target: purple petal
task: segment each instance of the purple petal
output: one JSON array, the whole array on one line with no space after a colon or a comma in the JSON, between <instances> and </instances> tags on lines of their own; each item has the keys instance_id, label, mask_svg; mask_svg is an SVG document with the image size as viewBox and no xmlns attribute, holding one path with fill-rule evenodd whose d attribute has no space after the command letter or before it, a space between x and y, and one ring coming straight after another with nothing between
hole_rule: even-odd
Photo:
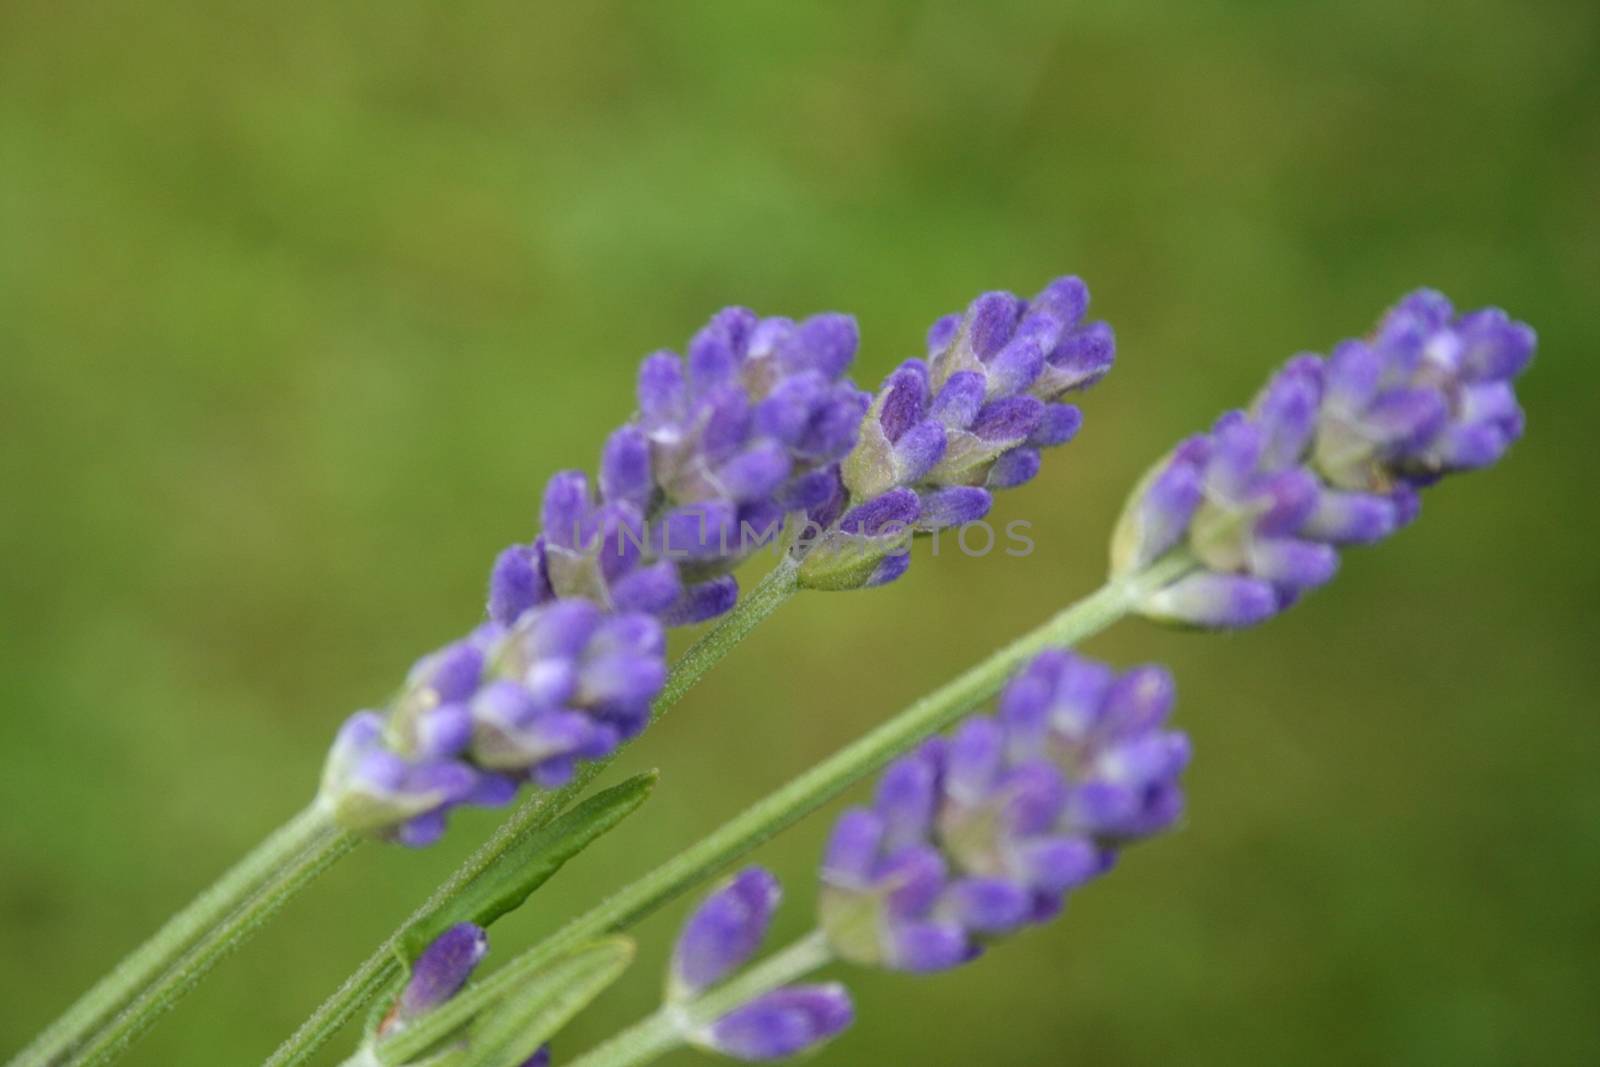
<instances>
[{"instance_id":1,"label":"purple petal","mask_svg":"<svg viewBox=\"0 0 1600 1067\"><path fill-rule=\"evenodd\" d=\"M950 795L970 804L977 804L987 796L1000 769L1004 744L1004 732L996 721L985 717L974 717L961 725L951 739L948 752L947 775L947 789Z\"/></svg>"},{"instance_id":2,"label":"purple petal","mask_svg":"<svg viewBox=\"0 0 1600 1067\"><path fill-rule=\"evenodd\" d=\"M535 546L511 546L498 555L491 572L489 587L488 614L491 619L506 625L513 623L522 613L554 596L543 568L542 546L537 542Z\"/></svg>"},{"instance_id":3,"label":"purple petal","mask_svg":"<svg viewBox=\"0 0 1600 1067\"><path fill-rule=\"evenodd\" d=\"M860 505L848 512L840 521L840 528L847 533L871 537L890 532L908 529L917 519L920 507L919 497L912 490L902 488L893 490Z\"/></svg>"},{"instance_id":4,"label":"purple petal","mask_svg":"<svg viewBox=\"0 0 1600 1067\"><path fill-rule=\"evenodd\" d=\"M993 496L985 489L966 486L956 486L921 492L917 528L924 530L941 529L978 521L987 515L993 503Z\"/></svg>"},{"instance_id":5,"label":"purple petal","mask_svg":"<svg viewBox=\"0 0 1600 1067\"><path fill-rule=\"evenodd\" d=\"M1249 555L1251 573L1288 589L1298 591L1320 586L1332 578L1338 567L1338 556L1336 551L1328 545L1289 538L1272 540L1258 540L1252 544Z\"/></svg>"},{"instance_id":6,"label":"purple petal","mask_svg":"<svg viewBox=\"0 0 1600 1067\"><path fill-rule=\"evenodd\" d=\"M1334 544L1372 544L1388 536L1399 527L1399 517L1395 503L1388 496L1323 489L1318 495L1316 507L1298 532L1305 537Z\"/></svg>"},{"instance_id":7,"label":"purple petal","mask_svg":"<svg viewBox=\"0 0 1600 1067\"><path fill-rule=\"evenodd\" d=\"M623 612L640 612L659 615L670 610L683 597L683 588L674 562L664 560L654 564L636 569L611 585L610 592L614 609Z\"/></svg>"},{"instance_id":8,"label":"purple petal","mask_svg":"<svg viewBox=\"0 0 1600 1067\"><path fill-rule=\"evenodd\" d=\"M859 328L854 316L838 313L825 313L810 317L801 323L799 331L801 349L805 355L805 369L815 370L831 381L844 374L854 359L859 346Z\"/></svg>"},{"instance_id":9,"label":"purple petal","mask_svg":"<svg viewBox=\"0 0 1600 1067\"><path fill-rule=\"evenodd\" d=\"M712 893L688 918L677 940L671 966L674 997L693 996L713 986L746 963L762 943L782 892L775 877L763 868L753 867L743 870Z\"/></svg>"},{"instance_id":10,"label":"purple petal","mask_svg":"<svg viewBox=\"0 0 1600 1067\"><path fill-rule=\"evenodd\" d=\"M845 811L836 822L825 851L822 867L822 877L834 884L848 888L860 888L868 882L873 874L886 830L884 819L863 807Z\"/></svg>"},{"instance_id":11,"label":"purple petal","mask_svg":"<svg viewBox=\"0 0 1600 1067\"><path fill-rule=\"evenodd\" d=\"M602 496L608 502L624 502L642 510L649 506L652 489L649 443L644 434L633 426L624 426L609 437L602 452L600 474L600 485Z\"/></svg>"},{"instance_id":12,"label":"purple petal","mask_svg":"<svg viewBox=\"0 0 1600 1067\"><path fill-rule=\"evenodd\" d=\"M968 307L966 320L967 344L979 360L986 360L999 351L1012 337L1022 306L1017 297L1007 292L990 292L977 297Z\"/></svg>"},{"instance_id":13,"label":"purple petal","mask_svg":"<svg viewBox=\"0 0 1600 1067\"><path fill-rule=\"evenodd\" d=\"M1081 428L1084 416L1078 407L1068 404L1047 404L1039 424L1028 440L1029 445L1036 448L1049 448L1065 444L1074 438Z\"/></svg>"},{"instance_id":14,"label":"purple petal","mask_svg":"<svg viewBox=\"0 0 1600 1067\"><path fill-rule=\"evenodd\" d=\"M955 340L961 326L962 318L961 314L951 314L942 317L934 322L926 334L926 348L931 357L943 351Z\"/></svg>"},{"instance_id":15,"label":"purple petal","mask_svg":"<svg viewBox=\"0 0 1600 1067\"><path fill-rule=\"evenodd\" d=\"M417 721L417 742L418 754L430 760L458 756L471 742L473 725L471 712L465 703L446 703L438 706L422 714Z\"/></svg>"},{"instance_id":16,"label":"purple petal","mask_svg":"<svg viewBox=\"0 0 1600 1067\"><path fill-rule=\"evenodd\" d=\"M962 927L953 923L916 922L896 924L892 932L892 942L888 963L896 969L914 973L929 973L948 969L969 961L979 954L980 948L970 940Z\"/></svg>"},{"instance_id":17,"label":"purple petal","mask_svg":"<svg viewBox=\"0 0 1600 1067\"><path fill-rule=\"evenodd\" d=\"M1030 481L1037 475L1042 466L1042 456L1038 449L1029 447L1016 447L1005 452L998 458L990 469L985 482L987 488L997 490L1017 487Z\"/></svg>"},{"instance_id":18,"label":"purple petal","mask_svg":"<svg viewBox=\"0 0 1600 1067\"><path fill-rule=\"evenodd\" d=\"M885 436L890 442L896 442L913 425L922 419L927 408L929 387L926 367L920 360L909 360L886 378L880 390L883 399L879 414L879 421Z\"/></svg>"},{"instance_id":19,"label":"purple petal","mask_svg":"<svg viewBox=\"0 0 1600 1067\"><path fill-rule=\"evenodd\" d=\"M581 548L587 539L585 529L591 507L587 477L582 471L565 471L552 476L546 487L541 512L542 529L549 543L567 548Z\"/></svg>"},{"instance_id":20,"label":"purple petal","mask_svg":"<svg viewBox=\"0 0 1600 1067\"><path fill-rule=\"evenodd\" d=\"M996 354L988 364L986 393L991 397L1003 397L1015 395L1023 391L1038 377L1044 366L1045 360L1044 350L1036 341L1019 337Z\"/></svg>"},{"instance_id":21,"label":"purple petal","mask_svg":"<svg viewBox=\"0 0 1600 1067\"><path fill-rule=\"evenodd\" d=\"M1045 376L1054 388L1055 395L1092 386L1104 377L1114 365L1116 345L1114 331L1106 322L1096 322L1068 335L1047 358L1051 369Z\"/></svg>"},{"instance_id":22,"label":"purple petal","mask_svg":"<svg viewBox=\"0 0 1600 1067\"><path fill-rule=\"evenodd\" d=\"M396 1016L403 1020L414 1019L428 1013L453 997L467 981L488 951L488 939L483 929L471 923L460 923L445 930L423 952L413 965L410 977L396 1004Z\"/></svg>"},{"instance_id":23,"label":"purple petal","mask_svg":"<svg viewBox=\"0 0 1600 1067\"><path fill-rule=\"evenodd\" d=\"M1016 884L997 878L967 878L954 883L947 892L947 903L965 927L983 934L996 935L1007 933L1027 922L1031 911L1031 893Z\"/></svg>"},{"instance_id":24,"label":"purple petal","mask_svg":"<svg viewBox=\"0 0 1600 1067\"><path fill-rule=\"evenodd\" d=\"M848 993L839 984L786 987L763 995L722 1017L711 1026L702 1040L724 1054L740 1060L756 1062L789 1058L813 1048L834 1037L850 1025L854 1017L854 1009Z\"/></svg>"},{"instance_id":25,"label":"purple petal","mask_svg":"<svg viewBox=\"0 0 1600 1067\"><path fill-rule=\"evenodd\" d=\"M985 400L986 382L984 375L973 371L960 371L950 376L935 398L929 410L929 416L952 429L967 428L975 419Z\"/></svg>"},{"instance_id":26,"label":"purple petal","mask_svg":"<svg viewBox=\"0 0 1600 1067\"><path fill-rule=\"evenodd\" d=\"M1240 628L1258 624L1278 612L1278 599L1272 585L1260 579L1201 571L1185 577L1148 598L1143 607L1145 613L1156 618L1206 628Z\"/></svg>"},{"instance_id":27,"label":"purple petal","mask_svg":"<svg viewBox=\"0 0 1600 1067\"><path fill-rule=\"evenodd\" d=\"M1059 893L1075 888L1102 873L1107 866L1103 851L1085 838L1061 836L1030 841L1019 847L1019 859L1031 886L1046 893Z\"/></svg>"},{"instance_id":28,"label":"purple petal","mask_svg":"<svg viewBox=\"0 0 1600 1067\"><path fill-rule=\"evenodd\" d=\"M736 501L748 501L767 496L777 490L790 475L790 460L784 448L775 442L762 442L754 445L717 469L716 479L728 497Z\"/></svg>"},{"instance_id":29,"label":"purple petal","mask_svg":"<svg viewBox=\"0 0 1600 1067\"><path fill-rule=\"evenodd\" d=\"M712 560L728 556L737 541L737 515L735 507L728 501L714 500L673 509L658 519L649 532L654 553L665 558L696 561Z\"/></svg>"},{"instance_id":30,"label":"purple petal","mask_svg":"<svg viewBox=\"0 0 1600 1067\"><path fill-rule=\"evenodd\" d=\"M899 484L908 486L916 483L943 458L947 445L946 429L941 422L929 419L914 425L901 435L894 448L895 466Z\"/></svg>"},{"instance_id":31,"label":"purple petal","mask_svg":"<svg viewBox=\"0 0 1600 1067\"><path fill-rule=\"evenodd\" d=\"M874 797L873 808L883 820L888 848L913 843L924 837L931 829L938 797L938 768L919 752L897 760L888 767L880 780Z\"/></svg>"},{"instance_id":32,"label":"purple petal","mask_svg":"<svg viewBox=\"0 0 1600 1067\"><path fill-rule=\"evenodd\" d=\"M902 577L909 568L911 561L910 552L900 552L887 555L880 559L863 584L863 588L875 588L890 584Z\"/></svg>"},{"instance_id":33,"label":"purple petal","mask_svg":"<svg viewBox=\"0 0 1600 1067\"><path fill-rule=\"evenodd\" d=\"M1049 312L1069 329L1076 326L1086 312L1091 297L1087 286L1078 276L1062 276L1050 282L1030 303L1029 313L1033 314L1041 310Z\"/></svg>"},{"instance_id":34,"label":"purple petal","mask_svg":"<svg viewBox=\"0 0 1600 1067\"><path fill-rule=\"evenodd\" d=\"M978 413L970 427L971 432L984 440L998 442L1020 442L1033 433L1043 419L1044 404L1032 396L1009 396L985 405Z\"/></svg>"},{"instance_id":35,"label":"purple petal","mask_svg":"<svg viewBox=\"0 0 1600 1067\"><path fill-rule=\"evenodd\" d=\"M658 352L646 358L640 368L637 386L637 401L642 416L647 425L663 424L678 418L682 410L685 389L682 362L672 352Z\"/></svg>"}]
</instances>

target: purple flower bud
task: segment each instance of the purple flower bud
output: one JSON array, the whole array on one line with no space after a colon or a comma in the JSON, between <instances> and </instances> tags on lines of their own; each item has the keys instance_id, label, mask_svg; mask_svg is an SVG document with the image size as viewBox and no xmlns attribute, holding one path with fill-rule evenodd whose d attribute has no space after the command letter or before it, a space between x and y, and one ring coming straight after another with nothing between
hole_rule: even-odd
<instances>
[{"instance_id":1,"label":"purple flower bud","mask_svg":"<svg viewBox=\"0 0 1600 1067\"><path fill-rule=\"evenodd\" d=\"M773 874L757 866L741 871L706 898L685 923L676 944L670 970L669 996L676 1000L692 998L714 986L744 965L761 945L782 892Z\"/></svg>"},{"instance_id":2,"label":"purple flower bud","mask_svg":"<svg viewBox=\"0 0 1600 1067\"><path fill-rule=\"evenodd\" d=\"M413 965L410 978L396 1002L394 1018L400 1024L426 1014L452 998L465 984L488 951L488 938L483 929L471 923L460 923L445 930L423 952Z\"/></svg>"},{"instance_id":3,"label":"purple flower bud","mask_svg":"<svg viewBox=\"0 0 1600 1067\"><path fill-rule=\"evenodd\" d=\"M838 984L790 986L765 994L725 1015L696 1036L696 1042L739 1060L757 1062L789 1058L812 1049L838 1035L853 1022L854 1010L848 992Z\"/></svg>"},{"instance_id":4,"label":"purple flower bud","mask_svg":"<svg viewBox=\"0 0 1600 1067\"><path fill-rule=\"evenodd\" d=\"M985 489L966 486L954 486L926 491L921 494L915 522L918 530L933 530L957 526L981 520L987 515L993 503L993 495Z\"/></svg>"},{"instance_id":5,"label":"purple flower bud","mask_svg":"<svg viewBox=\"0 0 1600 1067\"><path fill-rule=\"evenodd\" d=\"M990 469L985 483L988 488L997 490L1019 486L1033 479L1042 467L1042 456L1037 448L1018 447L1003 453Z\"/></svg>"},{"instance_id":6,"label":"purple flower bud","mask_svg":"<svg viewBox=\"0 0 1600 1067\"><path fill-rule=\"evenodd\" d=\"M626 426L613 433L606 443L601 459L600 482L602 496L606 501L627 503L641 510L648 508L653 491L648 438L636 426Z\"/></svg>"},{"instance_id":7,"label":"purple flower bud","mask_svg":"<svg viewBox=\"0 0 1600 1067\"><path fill-rule=\"evenodd\" d=\"M1080 408L1069 404L1052 403L1047 405L1039 424L1027 442L1036 448L1047 448L1060 446L1072 440L1082 426L1083 417Z\"/></svg>"},{"instance_id":8,"label":"purple flower bud","mask_svg":"<svg viewBox=\"0 0 1600 1067\"><path fill-rule=\"evenodd\" d=\"M529 546L516 545L504 550L497 558L491 573L488 606L488 615L493 620L508 626L527 610L554 597L543 567L543 546L541 541Z\"/></svg>"},{"instance_id":9,"label":"purple flower bud","mask_svg":"<svg viewBox=\"0 0 1600 1067\"><path fill-rule=\"evenodd\" d=\"M1147 598L1142 609L1150 618L1203 628L1236 629L1259 624L1276 613L1279 606L1278 598L1271 583L1255 578L1206 572L1186 576Z\"/></svg>"},{"instance_id":10,"label":"purple flower bud","mask_svg":"<svg viewBox=\"0 0 1600 1067\"><path fill-rule=\"evenodd\" d=\"M986 391L986 378L981 372L962 371L954 374L947 380L932 403L929 415L951 429L964 429L970 426L984 402Z\"/></svg>"}]
</instances>

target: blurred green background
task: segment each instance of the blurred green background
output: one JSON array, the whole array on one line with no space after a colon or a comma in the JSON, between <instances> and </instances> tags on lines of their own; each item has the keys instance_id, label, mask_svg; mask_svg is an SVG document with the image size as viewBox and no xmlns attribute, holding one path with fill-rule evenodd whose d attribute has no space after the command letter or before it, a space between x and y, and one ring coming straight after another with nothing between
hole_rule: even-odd
<instances>
[{"instance_id":1,"label":"blurred green background","mask_svg":"<svg viewBox=\"0 0 1600 1067\"><path fill-rule=\"evenodd\" d=\"M634 363L733 301L775 314L853 310L866 337L857 376L868 384L918 347L926 323L987 287L1032 291L1057 272L1083 273L1121 338L1119 370L1086 401L1086 432L996 514L1033 522L1036 556L922 559L905 582L868 595L805 597L764 628L624 761L665 775L652 805L496 930L499 959L1098 581L1105 535L1129 484L1174 439L1242 400L1284 356L1358 333L1401 291L1432 283L1468 306L1498 302L1540 329L1541 357L1523 384L1531 432L1503 466L1431 494L1421 523L1379 550L1351 552L1338 583L1258 633L1206 638L1126 623L1089 647L1120 664L1160 657L1179 672L1181 723L1195 735L1191 823L1078 896L1065 919L936 980L851 973L861 1020L818 1064L1600 1063L1600 815L1593 407L1600 383L1600 8L1591 2L1045 3L133 4L0 3L0 426L0 1050L13 1050L160 920L310 795L326 741L342 715L386 694L413 657L473 624L494 551L529 534L539 485L556 468L591 464L606 429L628 414ZM431 852L365 847L217 974L127 1059L140 1066L258 1061L496 820L475 812ZM561 1040L569 1055L648 1008L680 904L643 927L643 965ZM821 819L761 852L790 884L783 934L806 922Z\"/></svg>"}]
</instances>

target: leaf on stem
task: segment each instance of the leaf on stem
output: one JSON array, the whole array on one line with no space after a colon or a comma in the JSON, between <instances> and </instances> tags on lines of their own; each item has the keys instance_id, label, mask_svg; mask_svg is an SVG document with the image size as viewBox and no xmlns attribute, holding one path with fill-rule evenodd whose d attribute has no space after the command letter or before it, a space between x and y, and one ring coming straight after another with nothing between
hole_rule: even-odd
<instances>
[{"instance_id":1,"label":"leaf on stem","mask_svg":"<svg viewBox=\"0 0 1600 1067\"><path fill-rule=\"evenodd\" d=\"M413 960L446 929L463 921L485 926L520 906L568 861L621 822L648 798L658 778L656 771L639 774L580 803L542 829L515 843L451 898L412 925L403 934L398 945L407 960Z\"/></svg>"}]
</instances>

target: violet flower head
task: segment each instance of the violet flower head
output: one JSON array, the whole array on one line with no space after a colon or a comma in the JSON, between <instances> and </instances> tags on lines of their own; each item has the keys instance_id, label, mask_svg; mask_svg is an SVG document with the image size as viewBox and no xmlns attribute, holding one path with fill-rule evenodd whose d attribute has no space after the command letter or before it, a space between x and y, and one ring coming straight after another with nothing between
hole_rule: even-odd
<instances>
[{"instance_id":1,"label":"violet flower head","mask_svg":"<svg viewBox=\"0 0 1600 1067\"><path fill-rule=\"evenodd\" d=\"M587 600L565 600L528 610L511 626L487 622L467 638L420 660L386 713L361 712L348 721L336 741L325 770L320 799L345 829L374 833L410 845L428 845L443 833L448 809L461 804L496 806L508 802L524 782L546 790L567 784L580 762L604 758L648 725L651 702L665 681L665 641L660 622L646 614L608 614Z\"/></svg>"},{"instance_id":2,"label":"violet flower head","mask_svg":"<svg viewBox=\"0 0 1600 1067\"><path fill-rule=\"evenodd\" d=\"M1190 759L1187 738L1162 728L1175 698L1171 679L1161 668L1141 667L1121 674L1068 652L1052 650L1039 655L1014 678L1001 696L997 716L971 718L948 737L935 738L886 769L871 807L851 809L838 819L823 860L820 911L823 928L841 958L918 973L957 966L979 954L988 941L1058 915L1069 892L1109 869L1120 847L1171 827L1183 810L1178 778Z\"/></svg>"},{"instance_id":3,"label":"violet flower head","mask_svg":"<svg viewBox=\"0 0 1600 1067\"><path fill-rule=\"evenodd\" d=\"M841 466L842 482L832 500L811 515L818 528L829 529L837 520L840 533L854 539L857 559L840 563L819 552L802 572L802 581L813 588L844 589L883 584L905 572L908 536L981 520L992 506L992 492L1028 482L1040 469L1043 450L1070 442L1082 424L1081 412L1063 398L1100 380L1111 368L1115 351L1114 335L1107 323L1083 321L1089 298L1087 287L1077 277L1062 277L1029 301L1001 291L981 295L962 314L942 317L928 333L928 358L908 360L886 378L863 422L859 441Z\"/></svg>"},{"instance_id":4,"label":"violet flower head","mask_svg":"<svg viewBox=\"0 0 1600 1067\"><path fill-rule=\"evenodd\" d=\"M1332 577L1338 566L1337 546L1377 543L1414 519L1420 506L1418 492L1448 474L1487 466L1499 459L1522 432L1524 421L1511 382L1530 362L1536 342L1532 329L1491 308L1456 317L1447 299L1424 289L1407 297L1387 314L1370 339L1340 342L1329 357L1297 355L1272 378L1248 411L1228 412L1207 433L1185 440L1148 474L1131 496L1112 541L1112 575L1131 575L1178 548L1190 551L1200 567L1149 595L1139 610L1154 619L1204 627L1240 627L1268 619Z\"/></svg>"},{"instance_id":5,"label":"violet flower head","mask_svg":"<svg viewBox=\"0 0 1600 1067\"><path fill-rule=\"evenodd\" d=\"M638 413L605 443L597 481L575 470L555 475L546 490L538 539L503 552L490 576L490 618L508 624L529 607L559 598L587 598L610 610L649 612L671 625L702 621L731 609L738 589L729 573L742 559L777 537L787 514L821 504L837 482L837 465L853 448L869 398L844 378L859 343L856 323L847 315L823 314L801 321L759 317L745 308L720 311L690 342L685 356L661 351L645 359L638 376Z\"/></svg>"},{"instance_id":6,"label":"violet flower head","mask_svg":"<svg viewBox=\"0 0 1600 1067\"><path fill-rule=\"evenodd\" d=\"M761 867L745 868L713 891L685 922L676 944L668 978L668 1003L688 1005L747 964L762 944L781 893L775 876ZM694 1026L686 1036L693 1045L745 1061L764 1061L786 1058L814 1048L836 1036L852 1022L854 1013L849 993L840 985L789 985L761 994L708 1022Z\"/></svg>"}]
</instances>

